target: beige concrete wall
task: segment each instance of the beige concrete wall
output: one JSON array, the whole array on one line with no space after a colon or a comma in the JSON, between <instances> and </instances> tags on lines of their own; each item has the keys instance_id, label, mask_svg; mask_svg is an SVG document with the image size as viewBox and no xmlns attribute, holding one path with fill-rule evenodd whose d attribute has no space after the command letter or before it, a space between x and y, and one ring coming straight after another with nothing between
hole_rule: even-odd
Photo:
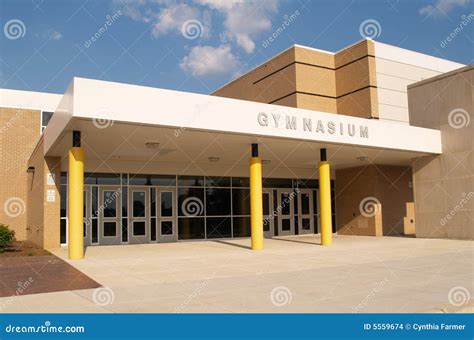
<instances>
[{"instance_id":1,"label":"beige concrete wall","mask_svg":"<svg viewBox=\"0 0 474 340\"><path fill-rule=\"evenodd\" d=\"M60 159L56 157L43 157L43 142L41 139L27 164L35 168L35 173L30 173L28 177L27 194L27 231L26 238L31 241L47 249L52 249L60 247L60 171ZM48 199L54 192L54 201ZM54 182L50 181L54 178Z\"/></svg>"},{"instance_id":2,"label":"beige concrete wall","mask_svg":"<svg viewBox=\"0 0 474 340\"><path fill-rule=\"evenodd\" d=\"M473 110L474 86L474 68L473 65L411 85L408 90L410 117L410 124L423 127L439 129L442 135L443 155L423 157L413 161L413 175L415 199L416 231L417 237L447 238L462 239L473 239L474 235L474 118Z\"/></svg>"},{"instance_id":3,"label":"beige concrete wall","mask_svg":"<svg viewBox=\"0 0 474 340\"><path fill-rule=\"evenodd\" d=\"M0 158L1 162L0 171L0 222L9 225L11 229L15 230L17 240L26 240L27 215L26 213L27 205L27 161L35 147L40 135L40 111L36 110L31 110L11 108L0 108Z\"/></svg>"},{"instance_id":4,"label":"beige concrete wall","mask_svg":"<svg viewBox=\"0 0 474 340\"><path fill-rule=\"evenodd\" d=\"M404 218L406 214L405 207L407 202L413 201L413 194L410 186L411 176L411 168L392 166L369 165L365 166L336 170L336 196L337 230L339 234L379 236L384 235L402 235L404 231Z\"/></svg>"}]
</instances>

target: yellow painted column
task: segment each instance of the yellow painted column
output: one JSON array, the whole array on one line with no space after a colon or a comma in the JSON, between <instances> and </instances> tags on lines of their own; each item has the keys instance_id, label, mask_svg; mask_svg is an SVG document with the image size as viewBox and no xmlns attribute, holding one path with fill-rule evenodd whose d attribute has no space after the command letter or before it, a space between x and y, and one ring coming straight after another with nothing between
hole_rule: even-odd
<instances>
[{"instance_id":1,"label":"yellow painted column","mask_svg":"<svg viewBox=\"0 0 474 340\"><path fill-rule=\"evenodd\" d=\"M84 176L84 155L82 147L72 147L69 152L68 159L68 241L68 255L69 259L83 259L84 255L83 224L83 198Z\"/></svg>"},{"instance_id":2,"label":"yellow painted column","mask_svg":"<svg viewBox=\"0 0 474 340\"><path fill-rule=\"evenodd\" d=\"M330 174L330 166L328 161L325 160L318 163L319 171L319 194L320 214L321 236L321 244L327 246L332 245L332 224L331 201Z\"/></svg>"},{"instance_id":3,"label":"yellow painted column","mask_svg":"<svg viewBox=\"0 0 474 340\"><path fill-rule=\"evenodd\" d=\"M250 183L251 227L251 250L259 250L263 249L263 210L262 187L262 174L261 157L250 157Z\"/></svg>"}]
</instances>

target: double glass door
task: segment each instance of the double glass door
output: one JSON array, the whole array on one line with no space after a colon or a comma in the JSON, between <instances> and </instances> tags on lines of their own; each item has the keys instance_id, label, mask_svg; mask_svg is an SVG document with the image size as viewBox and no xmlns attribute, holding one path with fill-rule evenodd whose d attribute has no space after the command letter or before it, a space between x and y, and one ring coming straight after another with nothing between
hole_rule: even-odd
<instances>
[{"instance_id":1,"label":"double glass door","mask_svg":"<svg viewBox=\"0 0 474 340\"><path fill-rule=\"evenodd\" d=\"M295 190L291 189L277 189L277 206L276 211L277 213L278 235L283 236L299 234L314 234L314 217L313 190L309 189L299 189Z\"/></svg>"}]
</instances>

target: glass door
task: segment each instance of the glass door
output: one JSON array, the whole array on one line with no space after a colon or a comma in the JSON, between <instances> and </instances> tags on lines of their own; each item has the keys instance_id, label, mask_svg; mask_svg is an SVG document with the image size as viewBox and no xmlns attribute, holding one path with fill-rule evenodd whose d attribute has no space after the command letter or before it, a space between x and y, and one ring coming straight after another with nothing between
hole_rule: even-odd
<instances>
[{"instance_id":1,"label":"glass door","mask_svg":"<svg viewBox=\"0 0 474 340\"><path fill-rule=\"evenodd\" d=\"M129 244L147 243L150 242L149 228L150 210L149 187L130 187L129 192L129 205L130 209L129 228Z\"/></svg>"},{"instance_id":2,"label":"glass door","mask_svg":"<svg viewBox=\"0 0 474 340\"><path fill-rule=\"evenodd\" d=\"M263 208L263 222L264 238L272 238L274 235L274 226L273 222L274 218L273 205L273 197L272 190L266 190L264 189L262 194Z\"/></svg>"},{"instance_id":3,"label":"glass door","mask_svg":"<svg viewBox=\"0 0 474 340\"><path fill-rule=\"evenodd\" d=\"M277 197L278 227L278 236L295 235L294 228L294 221L293 217L294 205L294 200L295 194L292 189L279 189Z\"/></svg>"},{"instance_id":4,"label":"glass door","mask_svg":"<svg viewBox=\"0 0 474 340\"><path fill-rule=\"evenodd\" d=\"M83 227L84 245L87 246L91 245L91 226L92 222L91 215L91 209L90 192L91 188L88 186L84 186L83 209L83 216L84 220Z\"/></svg>"},{"instance_id":5,"label":"glass door","mask_svg":"<svg viewBox=\"0 0 474 340\"><path fill-rule=\"evenodd\" d=\"M121 239L119 218L120 198L120 187L106 186L99 186L99 204L98 209L99 223L99 245L106 245L121 244Z\"/></svg>"},{"instance_id":6,"label":"glass door","mask_svg":"<svg viewBox=\"0 0 474 340\"><path fill-rule=\"evenodd\" d=\"M298 213L299 211L298 218L298 234L314 234L314 220L313 203L313 199L312 190L308 189L299 189L298 192Z\"/></svg>"},{"instance_id":7,"label":"glass door","mask_svg":"<svg viewBox=\"0 0 474 340\"><path fill-rule=\"evenodd\" d=\"M157 209L157 220L158 218L157 228L158 242L173 242L177 241L178 237L176 227L176 188L157 188L157 202L158 200Z\"/></svg>"}]
</instances>

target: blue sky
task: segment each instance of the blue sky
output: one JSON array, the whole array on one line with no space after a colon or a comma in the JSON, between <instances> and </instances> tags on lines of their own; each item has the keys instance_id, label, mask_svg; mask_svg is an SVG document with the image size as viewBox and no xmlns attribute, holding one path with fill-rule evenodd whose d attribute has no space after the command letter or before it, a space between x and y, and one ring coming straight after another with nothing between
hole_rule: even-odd
<instances>
[{"instance_id":1,"label":"blue sky","mask_svg":"<svg viewBox=\"0 0 474 340\"><path fill-rule=\"evenodd\" d=\"M54 0L0 0L0 22L3 29L0 33L0 88L63 93L74 76L137 84L192 92L209 93L236 77L292 45L299 44L331 51L336 51L361 39L364 34L382 42L464 63L472 63L474 56L474 16L473 2L469 0L366 0L312 1L305 0L287 1L219 1L205 0L183 1L155 0L68 1ZM449 43L442 43L456 28L463 26ZM267 41L271 35L276 37L272 42Z\"/></svg>"}]
</instances>

